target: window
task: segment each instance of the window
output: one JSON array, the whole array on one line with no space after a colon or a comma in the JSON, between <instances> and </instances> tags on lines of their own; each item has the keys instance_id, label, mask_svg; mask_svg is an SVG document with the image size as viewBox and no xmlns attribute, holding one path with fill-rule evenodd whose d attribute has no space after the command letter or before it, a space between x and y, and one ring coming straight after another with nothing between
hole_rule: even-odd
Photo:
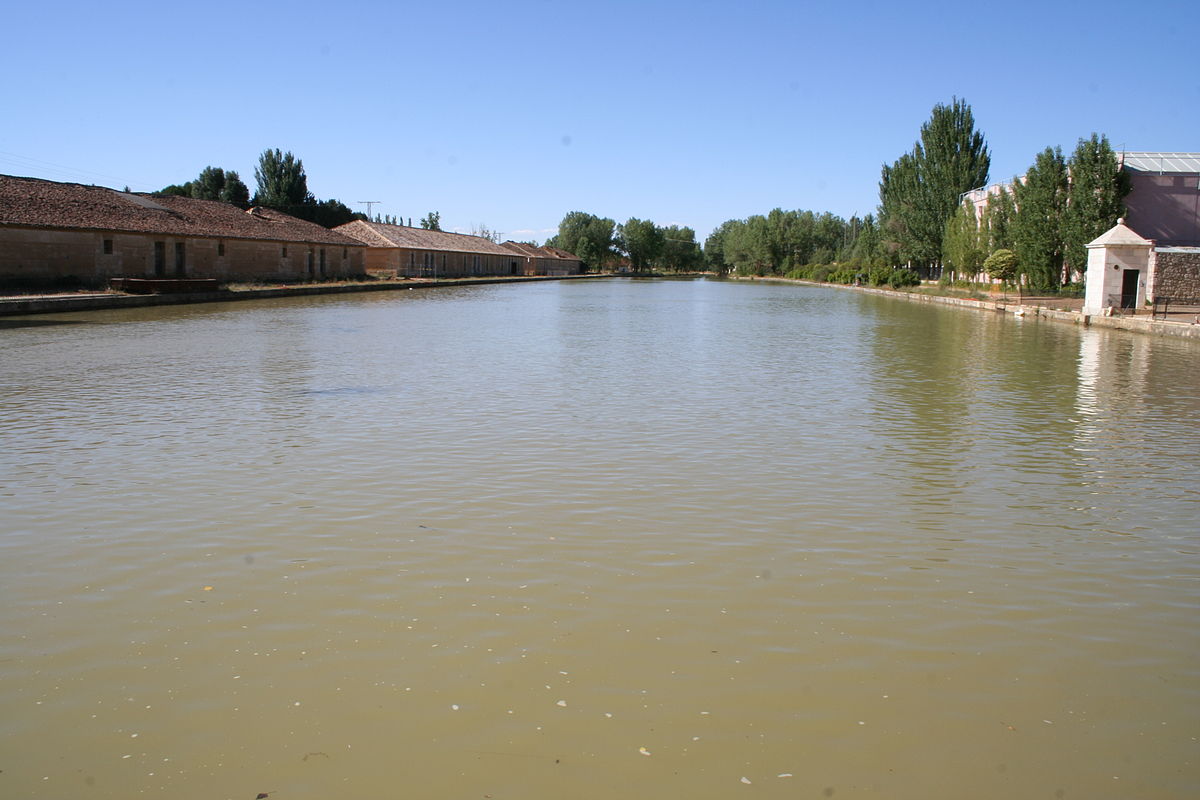
<instances>
[{"instance_id":1,"label":"window","mask_svg":"<svg viewBox=\"0 0 1200 800\"><path fill-rule=\"evenodd\" d=\"M186 271L185 258L185 242L175 242L175 272L177 277L181 277L185 275Z\"/></svg>"},{"instance_id":2,"label":"window","mask_svg":"<svg viewBox=\"0 0 1200 800\"><path fill-rule=\"evenodd\" d=\"M287 258L288 254L287 246L285 245L281 247L281 258Z\"/></svg>"},{"instance_id":3,"label":"window","mask_svg":"<svg viewBox=\"0 0 1200 800\"><path fill-rule=\"evenodd\" d=\"M165 274L165 242L161 241L154 241L154 273L155 277L163 277Z\"/></svg>"},{"instance_id":4,"label":"window","mask_svg":"<svg viewBox=\"0 0 1200 800\"><path fill-rule=\"evenodd\" d=\"M225 254L225 245L223 241L218 241L217 254L219 257L223 257Z\"/></svg>"},{"instance_id":5,"label":"window","mask_svg":"<svg viewBox=\"0 0 1200 800\"><path fill-rule=\"evenodd\" d=\"M113 254L113 241L111 238L103 239L103 253L107 255Z\"/></svg>"}]
</instances>

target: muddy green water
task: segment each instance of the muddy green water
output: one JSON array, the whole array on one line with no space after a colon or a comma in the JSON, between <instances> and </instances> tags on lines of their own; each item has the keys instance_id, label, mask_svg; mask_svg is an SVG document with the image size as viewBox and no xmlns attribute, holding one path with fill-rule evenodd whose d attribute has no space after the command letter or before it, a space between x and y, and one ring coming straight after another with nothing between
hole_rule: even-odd
<instances>
[{"instance_id":1,"label":"muddy green water","mask_svg":"<svg viewBox=\"0 0 1200 800\"><path fill-rule=\"evenodd\" d=\"M797 286L609 280L303 299L0 320L0 796L7 798L363 798L1187 798L1200 796L1200 371L1197 345Z\"/></svg>"}]
</instances>

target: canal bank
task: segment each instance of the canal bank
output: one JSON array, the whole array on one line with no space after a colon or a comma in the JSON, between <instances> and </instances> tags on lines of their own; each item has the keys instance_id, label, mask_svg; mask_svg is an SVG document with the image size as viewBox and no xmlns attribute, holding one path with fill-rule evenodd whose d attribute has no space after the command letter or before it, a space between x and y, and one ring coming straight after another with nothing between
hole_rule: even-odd
<instances>
[{"instance_id":1,"label":"canal bank","mask_svg":"<svg viewBox=\"0 0 1200 800\"><path fill-rule=\"evenodd\" d=\"M190 304L293 297L314 295L422 289L476 285L574 280L586 278L611 277L607 274L586 274L566 276L530 276L445 280L393 280L366 282L248 287L207 292L195 292L172 294L129 294L114 292L75 293L0 297L0 317L11 316Z\"/></svg>"},{"instance_id":2,"label":"canal bank","mask_svg":"<svg viewBox=\"0 0 1200 800\"><path fill-rule=\"evenodd\" d=\"M952 306L1012 315L1019 318L1042 318L1076 325L1132 331L1151 335L1200 340L1200 324L1165 320L1156 320L1146 316L1120 316L1085 315L1079 311L1050 308L1046 306L1001 300L980 300L870 287L823 283L783 278L738 278L744 280L810 285L886 296L910 301Z\"/></svg>"}]
</instances>

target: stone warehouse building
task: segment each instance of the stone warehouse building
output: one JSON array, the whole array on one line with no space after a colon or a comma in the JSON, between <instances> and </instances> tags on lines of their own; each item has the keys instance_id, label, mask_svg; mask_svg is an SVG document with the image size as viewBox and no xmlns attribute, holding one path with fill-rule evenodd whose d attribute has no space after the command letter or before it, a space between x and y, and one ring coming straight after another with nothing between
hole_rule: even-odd
<instances>
[{"instance_id":1,"label":"stone warehouse building","mask_svg":"<svg viewBox=\"0 0 1200 800\"><path fill-rule=\"evenodd\" d=\"M45 284L60 282L102 285L114 277L159 278L213 278L223 281L246 280L291 281L350 277L364 272L364 247L359 241L312 223L266 208L241 209L230 204L182 197L123 192L101 187L0 175L0 285Z\"/></svg>"},{"instance_id":2,"label":"stone warehouse building","mask_svg":"<svg viewBox=\"0 0 1200 800\"><path fill-rule=\"evenodd\" d=\"M547 246L537 246L526 243L506 241L501 246L521 256L525 275L558 276L579 274L582 270L581 262L578 257L564 250Z\"/></svg>"},{"instance_id":3,"label":"stone warehouse building","mask_svg":"<svg viewBox=\"0 0 1200 800\"><path fill-rule=\"evenodd\" d=\"M378 275L433 278L451 278L526 274L525 256L483 237L358 220L338 227L335 232L342 233L366 246L366 268L368 273Z\"/></svg>"}]
</instances>

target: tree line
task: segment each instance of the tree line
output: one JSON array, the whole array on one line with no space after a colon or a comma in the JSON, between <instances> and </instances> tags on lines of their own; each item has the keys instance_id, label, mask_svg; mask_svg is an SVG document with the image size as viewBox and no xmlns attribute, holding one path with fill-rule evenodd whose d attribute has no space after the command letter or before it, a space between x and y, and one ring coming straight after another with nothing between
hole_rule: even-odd
<instances>
[{"instance_id":1,"label":"tree line","mask_svg":"<svg viewBox=\"0 0 1200 800\"><path fill-rule=\"evenodd\" d=\"M986 188L987 201L981 210L967 193L988 186L991 156L983 134L976 129L972 109L965 101L954 97L950 104L936 104L912 148L881 170L877 213L846 220L826 212L772 210L767 214L723 222L705 241L704 260L714 270L758 275L777 274L809 279L901 285L918 283L919 276L972 280L985 277L1022 282L1039 291L1056 292L1086 268L1086 244L1112 226L1124 212L1123 199L1130 185L1106 137L1096 134L1081 140L1068 160L1057 146L1046 148L1023 175L1006 185Z\"/></svg>"},{"instance_id":2,"label":"tree line","mask_svg":"<svg viewBox=\"0 0 1200 800\"><path fill-rule=\"evenodd\" d=\"M653 221L631 218L623 224L585 212L575 211L566 214L560 223L557 234L546 240L545 245L565 250L579 257L586 269L601 270L610 268L627 259L628 266L635 274L652 271L685 272L700 270L704 264L703 252L692 228L678 225L658 226Z\"/></svg>"}]
</instances>

